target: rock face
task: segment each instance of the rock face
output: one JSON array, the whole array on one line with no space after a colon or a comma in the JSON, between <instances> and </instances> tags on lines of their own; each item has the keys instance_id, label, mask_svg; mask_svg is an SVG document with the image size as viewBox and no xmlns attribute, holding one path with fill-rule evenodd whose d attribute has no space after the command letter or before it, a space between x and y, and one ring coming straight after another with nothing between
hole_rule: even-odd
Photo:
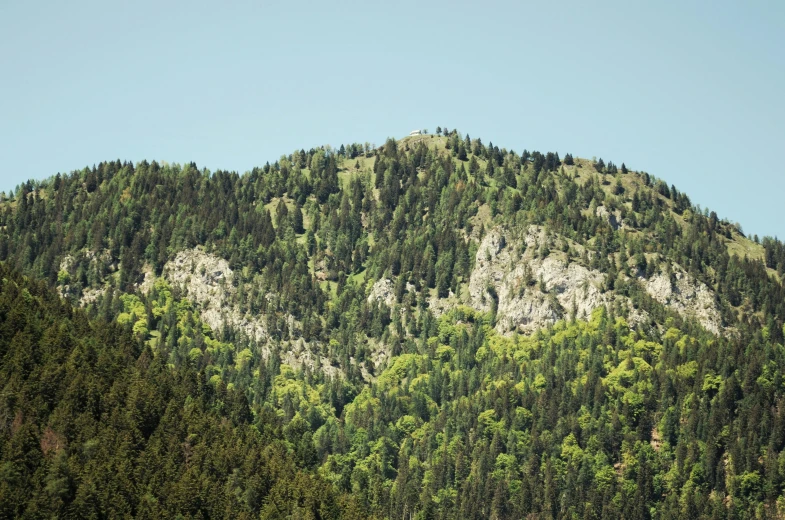
<instances>
[{"instance_id":1,"label":"rock face","mask_svg":"<svg viewBox=\"0 0 785 520\"><path fill-rule=\"evenodd\" d=\"M163 275L169 283L182 289L189 299L199 306L201 319L215 330L221 330L225 327L229 327L256 341L263 342L268 338L267 327L262 317L245 316L235 307L231 305L231 297L237 291L233 284L234 275L226 260L197 248L179 252L176 257L164 266Z\"/></svg>"},{"instance_id":2,"label":"rock face","mask_svg":"<svg viewBox=\"0 0 785 520\"><path fill-rule=\"evenodd\" d=\"M388 307L392 307L396 300L395 296L394 285L392 281L386 278L381 278L374 283L370 291L368 298L368 303L380 302L385 303Z\"/></svg>"},{"instance_id":3,"label":"rock face","mask_svg":"<svg viewBox=\"0 0 785 520\"><path fill-rule=\"evenodd\" d=\"M530 333L542 327L550 325L572 313L578 318L588 318L597 307L619 303L633 307L627 298L601 291L604 275L600 272L566 260L561 253L549 254L542 259L536 250L547 241L543 229L531 225L523 240L526 248L524 253L519 241L509 242L504 231L497 228L487 233L479 246L469 284L469 304L478 310L489 311L495 303L497 314L497 330L502 333L518 330L525 333ZM644 312L632 311L630 317L633 325L645 319Z\"/></svg>"},{"instance_id":4,"label":"rock face","mask_svg":"<svg viewBox=\"0 0 785 520\"><path fill-rule=\"evenodd\" d=\"M89 288L84 290L81 297L79 301L79 305L83 307L93 304L102 296L106 293L106 289L102 288L94 289Z\"/></svg>"},{"instance_id":5,"label":"rock face","mask_svg":"<svg viewBox=\"0 0 785 520\"><path fill-rule=\"evenodd\" d=\"M574 313L579 318L589 317L593 310L601 306L621 305L629 310L629 321L632 327L649 319L645 312L634 309L629 299L612 291L602 292L605 274L568 261L561 252L543 255L538 250L547 240L543 230L531 225L522 241L507 239L508 233L498 228L489 231L480 243L469 283L469 306L488 312L496 305L498 331L504 334L515 329L528 334ZM706 330L718 335L725 333L714 293L706 285L694 279L679 266L672 264L672 276L665 272L659 272L649 279L639 277L638 281L654 299L684 316L698 320Z\"/></svg>"},{"instance_id":6,"label":"rock face","mask_svg":"<svg viewBox=\"0 0 785 520\"><path fill-rule=\"evenodd\" d=\"M256 341L260 345L262 357L268 358L274 350L280 355L281 361L295 368L306 366L312 370L319 369L327 375L334 376L340 372L340 368L331 364L329 359L321 354L324 348L319 342L309 342L300 337L300 323L291 315L285 316L291 339L280 343L270 337L266 316L245 314L233 303L236 292L234 273L226 260L197 248L180 251L174 259L166 263L163 270L163 276L171 286L180 288L199 310L201 319L214 330L230 329ZM380 280L375 295L391 305L394 301L393 285L389 280ZM140 289L152 287L146 278ZM364 366L360 366L362 373L367 372ZM383 357L374 364L384 362ZM272 293L267 298L276 297Z\"/></svg>"},{"instance_id":7,"label":"rock face","mask_svg":"<svg viewBox=\"0 0 785 520\"><path fill-rule=\"evenodd\" d=\"M156 278L154 274L150 268L144 269L144 277L142 282L138 284L137 288L139 292L146 295L151 291L154 285Z\"/></svg>"},{"instance_id":8,"label":"rock face","mask_svg":"<svg viewBox=\"0 0 785 520\"><path fill-rule=\"evenodd\" d=\"M618 230L619 228L623 226L621 219L621 212L617 210L613 212L609 211L604 205L596 207L596 217L604 218L614 230Z\"/></svg>"},{"instance_id":9,"label":"rock face","mask_svg":"<svg viewBox=\"0 0 785 520\"><path fill-rule=\"evenodd\" d=\"M106 249L97 252L87 249L83 249L74 256L69 254L64 255L59 264L59 273L64 273L73 277L76 273L79 266L90 269L97 267L99 271L104 271L110 273L117 271L117 262L113 259L110 251ZM88 288L83 290L78 300L78 304L83 307L95 303L98 297L105 293L105 288ZM78 295L74 293L74 287L66 283L64 284L59 284L57 288L59 293L62 298L67 298Z\"/></svg>"},{"instance_id":10,"label":"rock face","mask_svg":"<svg viewBox=\"0 0 785 520\"><path fill-rule=\"evenodd\" d=\"M678 312L682 315L691 317L700 322L705 329L715 334L723 333L722 320L717 306L715 294L704 284L696 280L687 273L677 264L671 264L672 276L665 272L660 271L649 279L639 278L646 290L654 299Z\"/></svg>"}]
</instances>

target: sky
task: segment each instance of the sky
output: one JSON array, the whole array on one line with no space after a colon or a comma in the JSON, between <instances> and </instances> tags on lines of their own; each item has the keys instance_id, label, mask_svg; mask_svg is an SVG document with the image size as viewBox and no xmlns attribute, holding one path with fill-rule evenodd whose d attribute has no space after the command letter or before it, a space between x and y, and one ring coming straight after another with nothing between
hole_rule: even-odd
<instances>
[{"instance_id":1,"label":"sky","mask_svg":"<svg viewBox=\"0 0 785 520\"><path fill-rule=\"evenodd\" d=\"M38 1L2 0L0 12L0 190L11 190L23 180L44 178L107 160L194 162L201 168L245 171L298 149L354 142L382 144L387 137L402 137L414 129L448 127L509 149L551 151L607 160L658 176L729 221L741 223L745 233L785 237L785 100L785 1L771 1L553 2L495 1L297 2Z\"/></svg>"}]
</instances>

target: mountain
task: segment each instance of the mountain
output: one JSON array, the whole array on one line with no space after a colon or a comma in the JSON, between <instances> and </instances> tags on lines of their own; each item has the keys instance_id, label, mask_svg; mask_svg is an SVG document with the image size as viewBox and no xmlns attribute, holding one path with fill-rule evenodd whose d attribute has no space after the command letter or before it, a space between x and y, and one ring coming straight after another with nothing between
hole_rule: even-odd
<instances>
[{"instance_id":1,"label":"mountain","mask_svg":"<svg viewBox=\"0 0 785 520\"><path fill-rule=\"evenodd\" d=\"M2 313L0 417L1 496L6 516L214 516L428 518L744 518L785 517L784 245L776 239L744 236L740 227L692 204L688 196L648 173L596 159L503 149L458 132L438 129L436 135L417 135L375 146L356 144L300 150L242 175L188 165L112 161L41 181L30 181L0 200L0 254L6 279L36 287L39 295L19 311ZM28 333L20 313L68 332L66 341ZM78 355L80 345L91 345L93 356Z\"/></svg>"}]
</instances>

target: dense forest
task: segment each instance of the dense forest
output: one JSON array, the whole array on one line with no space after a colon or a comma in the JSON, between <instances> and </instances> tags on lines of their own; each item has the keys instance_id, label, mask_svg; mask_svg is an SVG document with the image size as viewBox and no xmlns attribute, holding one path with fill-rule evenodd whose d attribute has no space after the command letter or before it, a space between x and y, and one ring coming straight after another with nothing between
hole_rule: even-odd
<instances>
[{"instance_id":1,"label":"dense forest","mask_svg":"<svg viewBox=\"0 0 785 520\"><path fill-rule=\"evenodd\" d=\"M503 148L439 127L435 134L388 141L381 147L356 144L300 150L244 174L173 164L115 161L25 184L0 199L0 508L1 516L349 518L785 518L785 288L785 246L777 239L744 236L740 227L692 204L688 196L652 175L610 161ZM534 265L553 259L602 276L595 289L609 302L582 315L558 302L559 292L528 272L515 291L553 309L553 318L533 332L522 327L502 331L501 293L489 284L480 297L488 306L472 305L484 238L505 229L500 249L514 249ZM706 289L720 327L711 331L699 316L676 304L678 279ZM660 276L675 300L655 298L645 285ZM545 241L526 248L525 234L540 229Z\"/></svg>"},{"instance_id":2,"label":"dense forest","mask_svg":"<svg viewBox=\"0 0 785 520\"><path fill-rule=\"evenodd\" d=\"M174 367L166 363L165 350L154 352L117 323L91 322L82 311L73 309L43 283L32 281L0 265L0 378L4 383L0 399L0 455L2 459L0 486L0 515L4 518L74 517L85 518L136 516L141 518L186 517L278 518L287 515L328 518L359 516L357 503L339 492L324 479L302 468L284 440L281 420L273 413L251 413L245 394L223 384L209 385L203 373L186 364Z\"/></svg>"}]
</instances>

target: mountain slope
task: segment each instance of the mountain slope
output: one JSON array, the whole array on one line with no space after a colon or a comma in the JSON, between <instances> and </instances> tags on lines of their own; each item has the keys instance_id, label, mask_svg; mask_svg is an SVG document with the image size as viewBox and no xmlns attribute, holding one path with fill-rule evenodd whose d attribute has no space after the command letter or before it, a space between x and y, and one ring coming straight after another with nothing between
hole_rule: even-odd
<instances>
[{"instance_id":1,"label":"mountain slope","mask_svg":"<svg viewBox=\"0 0 785 520\"><path fill-rule=\"evenodd\" d=\"M248 423L253 419L243 393L218 385L214 389L191 367L181 366L175 371L166 365L164 352L155 352L135 341L131 333L116 325L89 322L82 312L74 310L41 284L32 282L0 265L0 433L0 515L7 518L132 516L146 518L174 517L176 513L197 517L276 517L284 512L326 512L329 518L341 515L338 497L325 482L296 466L299 461L288 453L277 421L262 415L255 418L259 429Z\"/></svg>"},{"instance_id":2,"label":"mountain slope","mask_svg":"<svg viewBox=\"0 0 785 520\"><path fill-rule=\"evenodd\" d=\"M199 170L196 166L112 162L26 186L1 204L0 259L26 273L44 279L92 316L117 323L175 370L197 370L203 383L245 394L258 426L278 416L289 454L303 466L316 468L337 492L352 493L366 511L378 517L573 517L774 516L779 510L785 475L778 462L785 446L782 399L785 248L776 240L751 241L730 223L692 206L687 196L650 175L607 162L525 151L517 154L452 131L388 141L378 150L356 145L298 151L245 174Z\"/></svg>"}]
</instances>

